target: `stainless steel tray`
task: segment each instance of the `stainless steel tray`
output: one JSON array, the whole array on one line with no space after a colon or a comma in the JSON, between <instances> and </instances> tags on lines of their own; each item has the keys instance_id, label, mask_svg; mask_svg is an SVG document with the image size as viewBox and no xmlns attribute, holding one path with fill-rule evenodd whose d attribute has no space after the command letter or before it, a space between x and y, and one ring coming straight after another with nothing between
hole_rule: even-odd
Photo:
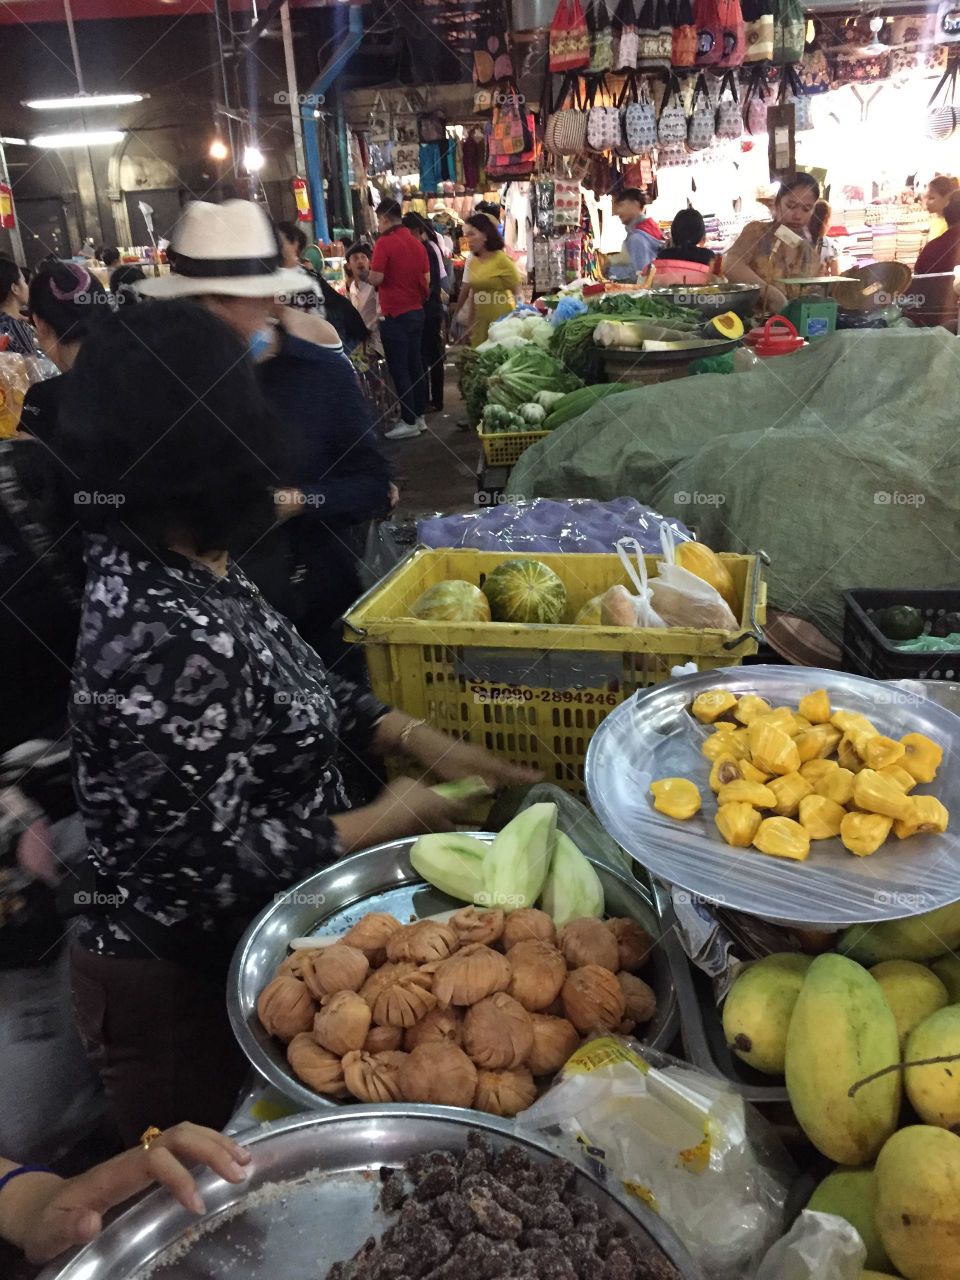
<instances>
[{"instance_id":1,"label":"stainless steel tray","mask_svg":"<svg viewBox=\"0 0 960 1280\"><path fill-rule=\"evenodd\" d=\"M227 989L228 1011L237 1040L256 1072L304 1109L338 1108L344 1105L320 1095L299 1082L287 1063L282 1044L266 1033L256 1014L256 1000L287 952L288 943L295 937L343 933L369 911L388 911L403 920L427 916L461 905L422 881L408 861L413 837L379 845L314 874L278 897L254 920L239 943L231 964ZM633 917L656 939L661 932L655 907L642 886L591 858L603 886L609 915ZM677 1001L670 967L663 947L656 948L645 976L657 995L658 1011L642 1038L653 1047L666 1050L678 1031ZM493 840L491 833L474 833L479 839Z\"/></svg>"},{"instance_id":2,"label":"stainless steel tray","mask_svg":"<svg viewBox=\"0 0 960 1280\"><path fill-rule=\"evenodd\" d=\"M799 863L725 845L715 827L716 798L706 785L710 766L699 751L706 730L686 711L695 696L708 688L725 687L738 694L754 691L774 704L796 704L801 696L819 687L827 688L834 706L864 713L885 733L896 738L909 731L924 732L944 746L944 759L935 782L917 792L936 794L953 815L960 815L960 718L917 693L848 673L796 667L759 665L716 670L659 685L634 696L610 713L595 732L586 757L585 780L592 807L611 836L653 875L715 903L775 920L832 927L910 916L960 899L960 844L954 831L889 842L868 858L853 857L836 839L816 842L807 861ZM648 787L656 777L686 776L698 783L704 800L702 811L686 823L673 821L654 811Z\"/></svg>"},{"instance_id":3,"label":"stainless steel tray","mask_svg":"<svg viewBox=\"0 0 960 1280\"><path fill-rule=\"evenodd\" d=\"M557 1153L546 1143L514 1135L511 1122L456 1109L400 1105L353 1107L281 1121L240 1137L254 1154L249 1178L243 1186L232 1186L207 1170L198 1181L208 1212L199 1220L180 1207L165 1190L155 1190L113 1219L97 1240L44 1270L39 1280L320 1280L335 1261L352 1256L370 1234L379 1236L391 1221L375 1208L380 1189L379 1167L399 1165L418 1152L440 1148L463 1149L470 1132L482 1131L495 1149L518 1144L534 1159L545 1160ZM684 1280L705 1279L667 1225L640 1201L626 1197L616 1185L579 1168L577 1189L676 1266Z\"/></svg>"}]
</instances>

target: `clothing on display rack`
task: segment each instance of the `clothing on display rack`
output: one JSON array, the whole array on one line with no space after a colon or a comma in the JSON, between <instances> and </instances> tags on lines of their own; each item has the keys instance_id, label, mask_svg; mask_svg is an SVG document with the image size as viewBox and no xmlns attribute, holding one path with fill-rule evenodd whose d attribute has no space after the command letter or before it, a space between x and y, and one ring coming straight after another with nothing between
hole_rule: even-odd
<instances>
[{"instance_id":1,"label":"clothing on display rack","mask_svg":"<svg viewBox=\"0 0 960 1280\"><path fill-rule=\"evenodd\" d=\"M531 183L523 180L513 180L507 186L505 200L504 225L504 238L506 246L522 274L526 274L528 264L533 258L533 216L531 196Z\"/></svg>"},{"instance_id":2,"label":"clothing on display rack","mask_svg":"<svg viewBox=\"0 0 960 1280\"><path fill-rule=\"evenodd\" d=\"M468 187L475 188L480 185L485 156L485 148L482 134L479 129L473 128L462 144L463 182Z\"/></svg>"}]
</instances>

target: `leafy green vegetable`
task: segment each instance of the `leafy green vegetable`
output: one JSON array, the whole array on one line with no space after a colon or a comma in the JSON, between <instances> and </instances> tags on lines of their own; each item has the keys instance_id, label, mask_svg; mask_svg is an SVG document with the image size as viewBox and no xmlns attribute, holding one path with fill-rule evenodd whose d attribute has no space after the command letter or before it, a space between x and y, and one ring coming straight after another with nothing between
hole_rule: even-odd
<instances>
[{"instance_id":1,"label":"leafy green vegetable","mask_svg":"<svg viewBox=\"0 0 960 1280\"><path fill-rule=\"evenodd\" d=\"M581 388L566 395L556 404L547 417L543 425L546 430L552 430L566 422L584 413L598 401L612 395L636 389L628 384L618 383L606 383Z\"/></svg>"},{"instance_id":2,"label":"leafy green vegetable","mask_svg":"<svg viewBox=\"0 0 960 1280\"><path fill-rule=\"evenodd\" d=\"M487 398L488 380L494 371L516 353L503 347L498 346L481 352L467 348L460 353L459 360L460 367L458 385L464 401L469 423L475 427L480 421Z\"/></svg>"},{"instance_id":3,"label":"leafy green vegetable","mask_svg":"<svg viewBox=\"0 0 960 1280\"><path fill-rule=\"evenodd\" d=\"M697 312L656 298L623 294L608 294L589 304L591 309L585 314L574 317L556 327L550 348L551 353L569 370L577 375L584 383L597 384L603 380L604 373L603 354L594 344L594 331L598 325L613 316L623 320L655 320L669 327L694 331L700 326L700 318Z\"/></svg>"},{"instance_id":4,"label":"leafy green vegetable","mask_svg":"<svg viewBox=\"0 0 960 1280\"><path fill-rule=\"evenodd\" d=\"M487 399L492 402L502 404L513 410L532 401L538 392L545 389L564 391L569 391L581 384L579 378L567 371L558 361L536 344L532 344L516 352L490 376L487 386Z\"/></svg>"}]
</instances>

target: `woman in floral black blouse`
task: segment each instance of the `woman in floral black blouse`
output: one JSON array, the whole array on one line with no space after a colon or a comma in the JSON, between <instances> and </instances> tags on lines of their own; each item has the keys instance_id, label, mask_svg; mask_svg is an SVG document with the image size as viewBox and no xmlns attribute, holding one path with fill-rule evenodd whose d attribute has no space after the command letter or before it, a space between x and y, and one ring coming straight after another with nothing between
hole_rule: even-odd
<instances>
[{"instance_id":1,"label":"woman in floral black blouse","mask_svg":"<svg viewBox=\"0 0 960 1280\"><path fill-rule=\"evenodd\" d=\"M231 546L247 546L274 521L273 493L279 472L277 431L238 339L214 316L195 304L164 301L105 318L81 349L61 416L63 459L78 477L75 513L87 529L87 579L71 706L76 787L96 875L92 890L78 895L83 909L73 956L73 983L81 1031L102 1072L124 1138L186 1118L219 1127L225 1122L244 1070L225 1015L224 979L230 952L249 919L275 894L323 864L382 840L456 824L458 811L419 781L392 781L371 805L351 810L338 765L347 754L356 760L403 750L444 779L480 773L493 783L530 780L532 775L385 707L369 693L332 676L287 621L267 604L228 555Z\"/></svg>"}]
</instances>

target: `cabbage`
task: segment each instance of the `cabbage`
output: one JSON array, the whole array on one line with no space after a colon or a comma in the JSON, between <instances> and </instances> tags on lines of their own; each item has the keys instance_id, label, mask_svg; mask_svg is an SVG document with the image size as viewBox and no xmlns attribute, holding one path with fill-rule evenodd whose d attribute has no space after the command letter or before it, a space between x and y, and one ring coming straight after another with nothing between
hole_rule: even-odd
<instances>
[{"instance_id":1,"label":"cabbage","mask_svg":"<svg viewBox=\"0 0 960 1280\"><path fill-rule=\"evenodd\" d=\"M566 393L559 391L546 390L538 393L534 398L535 403L543 406L549 413L558 402L563 399Z\"/></svg>"},{"instance_id":2,"label":"cabbage","mask_svg":"<svg viewBox=\"0 0 960 1280\"><path fill-rule=\"evenodd\" d=\"M520 409L520 415L524 422L533 426L539 426L544 422L546 415L546 411L543 406L534 402L522 405Z\"/></svg>"},{"instance_id":3,"label":"cabbage","mask_svg":"<svg viewBox=\"0 0 960 1280\"><path fill-rule=\"evenodd\" d=\"M536 344L528 344L523 349L512 354L505 363L499 366L489 379L487 387L487 400L505 405L511 409L517 409L523 404L532 402L538 392L547 389L558 391L570 391L582 385L576 375L570 373L552 356Z\"/></svg>"}]
</instances>

